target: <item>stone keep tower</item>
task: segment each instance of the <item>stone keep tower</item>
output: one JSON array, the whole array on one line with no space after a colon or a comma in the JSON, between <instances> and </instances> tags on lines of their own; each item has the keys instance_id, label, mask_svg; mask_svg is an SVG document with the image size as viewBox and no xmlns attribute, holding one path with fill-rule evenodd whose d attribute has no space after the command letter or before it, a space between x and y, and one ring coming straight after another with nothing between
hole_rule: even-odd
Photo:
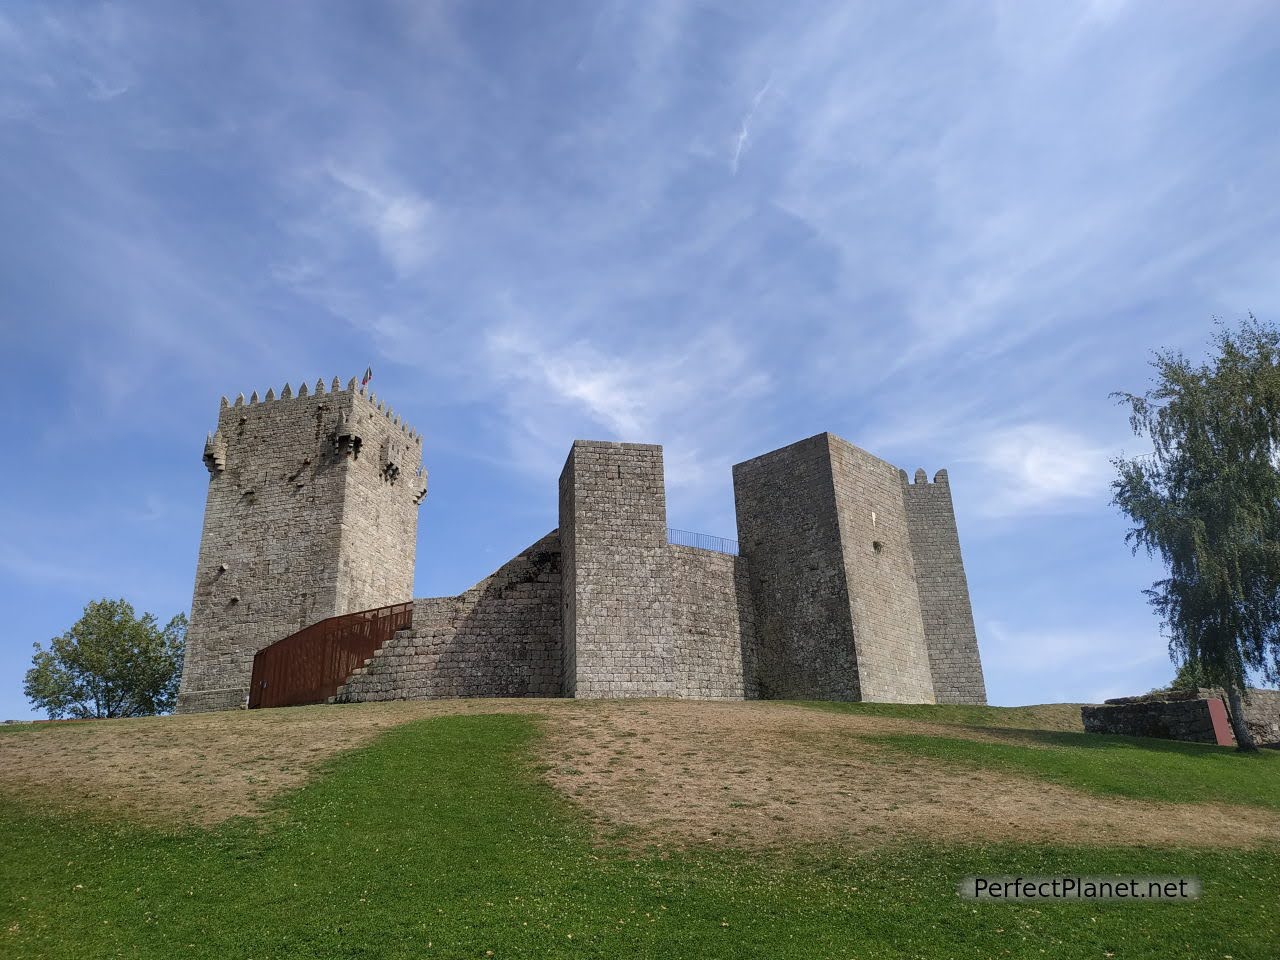
<instances>
[{"instance_id":1,"label":"stone keep tower","mask_svg":"<svg viewBox=\"0 0 1280 960\"><path fill-rule=\"evenodd\" d=\"M898 468L827 432L734 466L734 482L738 525L755 603L760 693L765 698L810 698L915 703L985 703L985 693L971 609L946 472L942 470L931 484L920 470L913 485Z\"/></svg>"},{"instance_id":2,"label":"stone keep tower","mask_svg":"<svg viewBox=\"0 0 1280 960\"><path fill-rule=\"evenodd\" d=\"M205 442L204 461L210 475L178 712L239 708L248 694L254 653L296 631L331 616L412 600L418 506L426 496L427 479L421 464L421 437L352 379L343 390L336 377L328 391L320 380L310 392L304 383L294 396L287 383L278 398L268 389L264 400L222 399L217 428Z\"/></svg>"}]
</instances>

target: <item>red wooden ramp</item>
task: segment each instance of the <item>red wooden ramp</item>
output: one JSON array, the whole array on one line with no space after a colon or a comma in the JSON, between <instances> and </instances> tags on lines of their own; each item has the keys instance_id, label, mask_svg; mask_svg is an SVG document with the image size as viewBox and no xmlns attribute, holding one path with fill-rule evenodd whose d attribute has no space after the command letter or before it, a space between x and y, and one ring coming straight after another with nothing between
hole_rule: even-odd
<instances>
[{"instance_id":1,"label":"red wooden ramp","mask_svg":"<svg viewBox=\"0 0 1280 960\"><path fill-rule=\"evenodd\" d=\"M288 636L259 651L254 657L249 702L249 708L301 705L326 702L351 675L399 630L412 626L413 603L400 604L328 618Z\"/></svg>"}]
</instances>

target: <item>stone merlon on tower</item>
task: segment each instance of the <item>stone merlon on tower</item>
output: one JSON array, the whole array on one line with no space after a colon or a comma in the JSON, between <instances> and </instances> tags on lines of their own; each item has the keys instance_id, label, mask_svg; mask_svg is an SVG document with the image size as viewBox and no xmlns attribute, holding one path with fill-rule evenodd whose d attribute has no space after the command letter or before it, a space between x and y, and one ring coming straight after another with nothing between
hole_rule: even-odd
<instances>
[{"instance_id":1,"label":"stone merlon on tower","mask_svg":"<svg viewBox=\"0 0 1280 960\"><path fill-rule=\"evenodd\" d=\"M946 470L914 477L827 432L735 465L733 475L740 549L705 549L671 543L660 445L575 440L559 480L559 525L462 595L413 600L412 627L396 633L352 673L335 680L339 702L466 696L783 698L925 703L985 703L985 688ZM226 404L203 449L210 480L179 710L238 707L247 693L254 653L323 618L405 601L412 590L417 505L426 493L420 438L351 381L345 390L325 388Z\"/></svg>"}]
</instances>

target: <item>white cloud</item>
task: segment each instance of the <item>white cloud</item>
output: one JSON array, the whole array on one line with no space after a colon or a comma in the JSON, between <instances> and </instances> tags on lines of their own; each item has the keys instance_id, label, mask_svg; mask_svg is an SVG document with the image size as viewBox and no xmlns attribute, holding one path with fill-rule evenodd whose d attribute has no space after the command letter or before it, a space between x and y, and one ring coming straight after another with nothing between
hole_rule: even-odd
<instances>
[{"instance_id":1,"label":"white cloud","mask_svg":"<svg viewBox=\"0 0 1280 960\"><path fill-rule=\"evenodd\" d=\"M379 178L363 171L331 164L327 171L332 180L346 189L352 203L341 205L348 211L352 221L367 230L375 239L385 257L399 274L406 274L420 267L428 261L435 247L433 205L421 195L386 178Z\"/></svg>"},{"instance_id":2,"label":"white cloud","mask_svg":"<svg viewBox=\"0 0 1280 960\"><path fill-rule=\"evenodd\" d=\"M982 510L989 515L1004 516L1085 508L1095 509L1107 499L1109 481L1112 471L1109 461L1112 452L1071 430L1046 423L1028 423L1019 426L1001 429L991 434L982 442L976 461L985 471L985 493L982 499Z\"/></svg>"}]
</instances>

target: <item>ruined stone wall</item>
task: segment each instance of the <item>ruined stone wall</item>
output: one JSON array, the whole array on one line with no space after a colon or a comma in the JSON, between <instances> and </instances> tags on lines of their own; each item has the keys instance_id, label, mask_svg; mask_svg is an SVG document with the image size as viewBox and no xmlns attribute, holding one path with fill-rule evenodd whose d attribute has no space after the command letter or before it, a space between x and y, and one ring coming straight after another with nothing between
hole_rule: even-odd
<instances>
[{"instance_id":1,"label":"ruined stone wall","mask_svg":"<svg viewBox=\"0 0 1280 960\"><path fill-rule=\"evenodd\" d=\"M909 530L915 577L936 702L947 704L986 704L986 692L947 471L939 470L931 484L923 471L916 472L915 483L908 483L905 472L900 474Z\"/></svg>"},{"instance_id":2,"label":"ruined stone wall","mask_svg":"<svg viewBox=\"0 0 1280 960\"><path fill-rule=\"evenodd\" d=\"M684 546L671 546L672 610L675 644L676 682L675 696L705 699L740 699L757 697L753 659L755 636L754 614L745 558Z\"/></svg>"},{"instance_id":3,"label":"ruined stone wall","mask_svg":"<svg viewBox=\"0 0 1280 960\"><path fill-rule=\"evenodd\" d=\"M1218 700L1229 714L1230 705L1224 691L1218 688L1200 688L1196 690L1163 690L1139 696L1113 698L1100 705L1086 705L1080 710L1086 732L1155 737L1196 742L1217 742L1209 718L1209 699ZM1258 745L1280 747L1280 691L1250 688L1243 704L1243 720ZM1231 742L1235 742L1234 732L1229 730Z\"/></svg>"},{"instance_id":4,"label":"ruined stone wall","mask_svg":"<svg viewBox=\"0 0 1280 960\"><path fill-rule=\"evenodd\" d=\"M564 695L561 674L561 552L558 532L553 531L508 562L492 575L457 597L415 599L413 629L399 633L339 689L335 701L347 702L454 697L551 697Z\"/></svg>"},{"instance_id":5,"label":"ruined stone wall","mask_svg":"<svg viewBox=\"0 0 1280 960\"><path fill-rule=\"evenodd\" d=\"M222 401L217 428L206 444L205 460L210 476L178 707L179 712L239 707L248 691L253 655L265 646L328 616L410 600L416 535L416 505L426 481L420 473L421 441L350 383L344 391L335 381L329 390L319 381L313 391L302 385L295 397L287 384L278 399L270 389L264 399ZM393 454L399 475L393 484L385 475L381 443L392 436L399 442ZM357 450L354 442L335 446L334 435L341 424L360 423L348 436L367 435Z\"/></svg>"},{"instance_id":6,"label":"ruined stone wall","mask_svg":"<svg viewBox=\"0 0 1280 960\"><path fill-rule=\"evenodd\" d=\"M935 699L899 469L840 438L827 434L841 544L851 606L861 699L872 702L932 703Z\"/></svg>"},{"instance_id":7,"label":"ruined stone wall","mask_svg":"<svg viewBox=\"0 0 1280 960\"><path fill-rule=\"evenodd\" d=\"M655 445L575 440L560 479L560 527L567 570L563 604L566 676L571 677L566 692L578 697L671 696L676 689L662 448Z\"/></svg>"},{"instance_id":8,"label":"ruined stone wall","mask_svg":"<svg viewBox=\"0 0 1280 960\"><path fill-rule=\"evenodd\" d=\"M1258 744L1271 746L1280 745L1280 691L1254 688L1249 688L1248 697L1243 704L1244 721L1250 732Z\"/></svg>"},{"instance_id":9,"label":"ruined stone wall","mask_svg":"<svg viewBox=\"0 0 1280 960\"><path fill-rule=\"evenodd\" d=\"M1085 732L1161 738L1193 742L1217 743L1216 737L1209 709L1208 700L1193 693L1182 699L1117 698L1126 702L1109 702L1103 705L1086 705L1080 709Z\"/></svg>"},{"instance_id":10,"label":"ruined stone wall","mask_svg":"<svg viewBox=\"0 0 1280 960\"><path fill-rule=\"evenodd\" d=\"M855 701L861 699L853 620L842 546L828 434L821 434L733 466L733 478L740 548L745 557L755 609L758 691L763 698L801 698Z\"/></svg>"}]
</instances>

